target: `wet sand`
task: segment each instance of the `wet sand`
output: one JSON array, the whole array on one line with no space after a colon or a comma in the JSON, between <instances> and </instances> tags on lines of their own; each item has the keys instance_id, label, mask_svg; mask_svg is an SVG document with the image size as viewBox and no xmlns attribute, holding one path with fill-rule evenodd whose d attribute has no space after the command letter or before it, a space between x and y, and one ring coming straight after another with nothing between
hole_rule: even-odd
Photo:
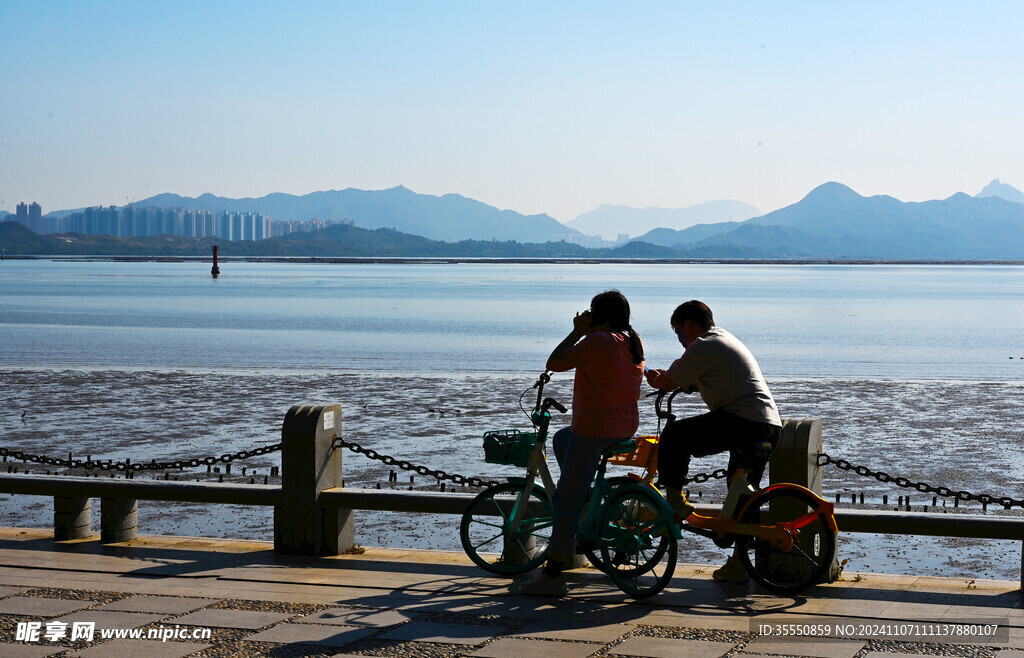
<instances>
[{"instance_id":1,"label":"wet sand","mask_svg":"<svg viewBox=\"0 0 1024 658\"><path fill-rule=\"evenodd\" d=\"M342 404L344 438L395 457L452 473L496 479L520 469L485 464L479 439L486 429L530 426L518 403L520 393L534 382L535 373L503 373L456 376L343 372L284 372L273 370L210 371L81 369L19 369L0 372L0 446L34 454L148 462L220 455L279 442L282 419L292 404ZM1021 449L1024 420L1024 382L784 379L770 381L783 417L822 417L825 451L833 457L952 490L1024 498L1024 459ZM980 578L1017 579L1020 573L1020 542L842 534L840 554L848 570ZM143 533L267 539L273 534L271 509L151 503L140 503L139 527ZM358 512L357 541L364 545L459 550L457 517ZM866 508L882 509L883 494L893 509L899 496L910 494L912 509L982 514L980 503L932 508L932 496L825 466L823 495L833 501L838 493L849 507L850 494L864 494ZM50 527L53 503L49 498L0 496L0 526ZM389 467L346 450L344 471L347 486L410 486L408 471L397 471L397 483L389 483ZM279 452L234 462L228 481L263 481L280 462ZM697 537L680 546L681 562L720 563L726 552ZM726 488L720 479L691 487L691 494L703 502L720 502ZM571 375L558 375L545 393L567 402L571 399ZM641 433L658 431L652 406L643 401ZM695 459L693 472L709 472L724 465L724 458ZM205 480L220 477L203 467L169 476ZM699 400L690 398L677 405L678 414L702 412ZM416 476L413 488L436 490L436 481ZM1010 511L988 509L986 513L1024 515L1020 507ZM34 472L45 472L47 467L27 465Z\"/></svg>"}]
</instances>

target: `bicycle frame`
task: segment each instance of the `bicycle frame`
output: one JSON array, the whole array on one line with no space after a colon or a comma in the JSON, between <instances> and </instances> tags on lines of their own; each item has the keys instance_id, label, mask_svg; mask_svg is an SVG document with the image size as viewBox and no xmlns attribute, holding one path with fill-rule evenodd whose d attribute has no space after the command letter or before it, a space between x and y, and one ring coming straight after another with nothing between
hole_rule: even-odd
<instances>
[{"instance_id":1,"label":"bicycle frame","mask_svg":"<svg viewBox=\"0 0 1024 658\"><path fill-rule=\"evenodd\" d=\"M531 421L537 429L537 439L529 459L526 476L510 476L505 479L511 483L523 483L524 494L521 500L517 500L512 514L510 530L513 535L519 532L522 520L526 512L526 503L529 499L539 474L543 488L549 499L554 495L555 485L548 467L545 452L545 446L551 419L549 408L554 407L562 413L566 412L566 408L551 398L542 399L544 386L551 378L545 371L539 378L535 386L538 390L537 401L531 416Z\"/></svg>"},{"instance_id":2,"label":"bicycle frame","mask_svg":"<svg viewBox=\"0 0 1024 658\"><path fill-rule=\"evenodd\" d=\"M679 524L670 524L680 540L683 530L711 538L723 538L739 536L759 537L770 542L780 550L789 552L801 529L823 516L832 532L839 532L834 516L834 504L825 500L804 487L791 483L778 483L761 489L747 501L735 517L707 516L693 512L685 519L681 519ZM777 489L785 489L799 491L810 495L818 504L808 512L794 520L767 524L743 522L738 519L744 519L758 494L764 494ZM672 399L684 389L676 389L672 392L660 391L649 395L656 395L655 406L657 417L670 423L676 418L671 409ZM629 475L640 485L646 485L656 490L652 483L657 470L657 451L656 446L645 466L646 476ZM661 411L661 403L667 394L667 410Z\"/></svg>"}]
</instances>

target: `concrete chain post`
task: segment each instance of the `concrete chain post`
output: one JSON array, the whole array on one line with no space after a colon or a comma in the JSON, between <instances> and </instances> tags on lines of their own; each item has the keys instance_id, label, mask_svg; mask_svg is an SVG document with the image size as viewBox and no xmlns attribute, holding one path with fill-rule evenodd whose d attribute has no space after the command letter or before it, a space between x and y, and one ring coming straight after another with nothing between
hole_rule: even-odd
<instances>
[{"instance_id":1,"label":"concrete chain post","mask_svg":"<svg viewBox=\"0 0 1024 658\"><path fill-rule=\"evenodd\" d=\"M822 493L822 469L818 462L818 457L823 452L822 418L788 418L783 420L782 436L771 456L769 470L769 480L771 484L787 482L805 487L820 497ZM837 539L836 556L833 560L827 580L831 582L838 578L841 570L838 558L839 548ZM799 510L795 513L805 513Z\"/></svg>"},{"instance_id":2,"label":"concrete chain post","mask_svg":"<svg viewBox=\"0 0 1024 658\"><path fill-rule=\"evenodd\" d=\"M281 466L282 488L281 505L274 508L274 551L296 555L337 555L354 547L354 512L349 509L325 508L320 505L319 496L325 490L342 486L342 450L334 445L334 438L341 435L342 425L341 406L336 404L327 406L301 405L293 406L286 415L282 429L282 445Z\"/></svg>"}]
</instances>

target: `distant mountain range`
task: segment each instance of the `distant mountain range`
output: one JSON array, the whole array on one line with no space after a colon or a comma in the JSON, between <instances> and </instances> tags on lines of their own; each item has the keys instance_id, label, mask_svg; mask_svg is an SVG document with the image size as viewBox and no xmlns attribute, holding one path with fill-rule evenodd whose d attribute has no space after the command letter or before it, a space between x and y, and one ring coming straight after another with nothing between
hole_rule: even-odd
<instances>
[{"instance_id":1,"label":"distant mountain range","mask_svg":"<svg viewBox=\"0 0 1024 658\"><path fill-rule=\"evenodd\" d=\"M635 239L681 251L732 247L747 250L756 257L779 258L887 259L1024 260L1024 205L999 196L969 196L960 192L944 200L910 203L887 196L863 197L844 185L833 182L819 186L798 203L747 221L693 226L681 231L657 229Z\"/></svg>"},{"instance_id":2,"label":"distant mountain range","mask_svg":"<svg viewBox=\"0 0 1024 658\"><path fill-rule=\"evenodd\" d=\"M119 239L102 236L40 236L11 221L0 224L0 245L9 254L127 254L206 255L214 242L219 242L225 256L437 256L613 258L723 258L873 260L1024 260L1024 201L1024 193L995 180L974 198L961 192L941 201L904 202L889 196L864 197L836 181L819 186L799 202L767 214L744 220L698 224L684 229L656 228L618 248L588 249L570 243L582 236L546 215L527 216L497 209L458 195L422 196L401 187L375 192L352 190L316 193L304 196L272 195L258 199L230 200L206 194L196 199L163 194L137 204L174 206L210 210L249 210L263 212L275 218L351 217L356 224L255 242L225 242L210 238L197 240L173 236Z\"/></svg>"},{"instance_id":3,"label":"distant mountain range","mask_svg":"<svg viewBox=\"0 0 1024 658\"><path fill-rule=\"evenodd\" d=\"M588 235L596 235L613 242L621 233L635 237L656 228L680 230L694 225L716 223L726 221L740 221L761 215L761 211L749 204L731 200L717 200L677 209L648 207L644 208L610 205L603 205L566 223L570 227Z\"/></svg>"},{"instance_id":4,"label":"distant mountain range","mask_svg":"<svg viewBox=\"0 0 1024 658\"><path fill-rule=\"evenodd\" d=\"M258 198L232 199L206 194L193 198L170 194L162 194L137 202L136 206L173 207L212 211L259 212L275 220L305 221L314 218L351 218L357 226L368 229L389 228L406 233L443 241L488 240L531 242L557 241L580 234L547 215L525 215L509 210L502 210L457 194L447 194L440 197L415 193L402 186L376 191L353 189L316 192L300 196L277 193Z\"/></svg>"},{"instance_id":5,"label":"distant mountain range","mask_svg":"<svg viewBox=\"0 0 1024 658\"><path fill-rule=\"evenodd\" d=\"M292 233L285 236L255 241L225 241L219 238L192 238L168 235L120 238L79 234L39 235L16 221L0 221L0 245L7 255L84 256L99 255L110 256L209 257L214 244L220 245L220 254L225 257L367 258L414 257L493 258L589 258L595 251L563 241L538 244L509 241L487 241L469 240L457 242L437 241L388 229L366 229L349 225L334 225L317 231ZM671 251L658 246L665 254Z\"/></svg>"}]
</instances>

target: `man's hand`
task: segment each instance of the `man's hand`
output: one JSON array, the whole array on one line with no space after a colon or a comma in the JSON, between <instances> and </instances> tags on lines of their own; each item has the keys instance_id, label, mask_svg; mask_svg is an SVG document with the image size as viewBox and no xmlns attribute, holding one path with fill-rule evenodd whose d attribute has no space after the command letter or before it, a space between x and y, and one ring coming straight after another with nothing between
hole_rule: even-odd
<instances>
[{"instance_id":1,"label":"man's hand","mask_svg":"<svg viewBox=\"0 0 1024 658\"><path fill-rule=\"evenodd\" d=\"M665 373L665 370L659 369L648 369L645 375L648 383L653 387L658 388L656 381L661 375Z\"/></svg>"}]
</instances>

